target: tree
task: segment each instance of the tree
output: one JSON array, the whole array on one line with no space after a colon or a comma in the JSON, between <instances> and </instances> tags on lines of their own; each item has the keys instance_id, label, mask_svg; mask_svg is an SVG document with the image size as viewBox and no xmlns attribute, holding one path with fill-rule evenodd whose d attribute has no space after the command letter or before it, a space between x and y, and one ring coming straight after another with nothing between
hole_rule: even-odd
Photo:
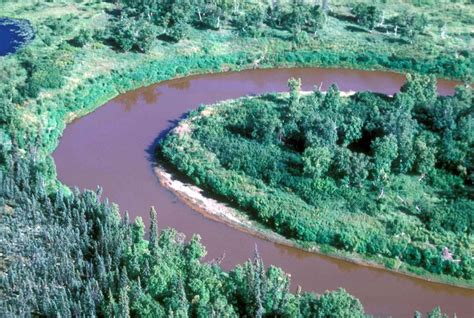
<instances>
[{"instance_id":1,"label":"tree","mask_svg":"<svg viewBox=\"0 0 474 318\"><path fill-rule=\"evenodd\" d=\"M418 35L424 32L428 24L428 20L424 14L413 14L406 11L398 15L393 19L392 24L394 24L396 32L400 32L400 35L407 38L411 41Z\"/></svg>"},{"instance_id":2,"label":"tree","mask_svg":"<svg viewBox=\"0 0 474 318\"><path fill-rule=\"evenodd\" d=\"M266 296L266 282L265 271L263 263L258 251L257 245L255 245L255 253L254 258L251 264L251 269L250 273L254 275L249 277L251 289L254 293L254 317L258 318L262 318L265 312L264 306L263 302Z\"/></svg>"},{"instance_id":3,"label":"tree","mask_svg":"<svg viewBox=\"0 0 474 318\"><path fill-rule=\"evenodd\" d=\"M376 6L372 5L368 5L364 3L359 3L352 8L352 12L355 16L358 24L359 24L372 31L382 19L382 11Z\"/></svg>"},{"instance_id":4,"label":"tree","mask_svg":"<svg viewBox=\"0 0 474 318\"><path fill-rule=\"evenodd\" d=\"M246 125L250 131L252 138L262 142L271 142L276 139L280 132L282 128L282 124L279 113L267 103L258 103L251 106L246 121L247 121Z\"/></svg>"},{"instance_id":5,"label":"tree","mask_svg":"<svg viewBox=\"0 0 474 318\"><path fill-rule=\"evenodd\" d=\"M149 249L153 257L157 257L158 256L159 246L158 244L159 240L158 230L157 215L155 208L152 206L150 210L150 226L149 233L150 231Z\"/></svg>"},{"instance_id":6,"label":"tree","mask_svg":"<svg viewBox=\"0 0 474 318\"><path fill-rule=\"evenodd\" d=\"M246 36L256 37L261 34L263 21L264 21L264 13L262 9L259 5L256 5L251 8L243 12L239 12L233 19L233 24L237 30L241 35Z\"/></svg>"},{"instance_id":7,"label":"tree","mask_svg":"<svg viewBox=\"0 0 474 318\"><path fill-rule=\"evenodd\" d=\"M351 157L351 168L349 176L351 183L358 186L362 186L363 182L367 179L369 172L368 173L369 162L369 158L365 154L359 153L354 153Z\"/></svg>"},{"instance_id":8,"label":"tree","mask_svg":"<svg viewBox=\"0 0 474 318\"><path fill-rule=\"evenodd\" d=\"M137 40L135 44L139 50L140 51L145 53L150 51L154 46L156 42L156 39L158 35L158 31L156 27L154 25L147 23L143 20L139 20L138 23L141 26L138 31L138 36Z\"/></svg>"},{"instance_id":9,"label":"tree","mask_svg":"<svg viewBox=\"0 0 474 318\"><path fill-rule=\"evenodd\" d=\"M129 318L130 316L129 300L128 293L128 286L127 286L120 289L119 299L117 317L122 318Z\"/></svg>"},{"instance_id":10,"label":"tree","mask_svg":"<svg viewBox=\"0 0 474 318\"><path fill-rule=\"evenodd\" d=\"M201 237L198 235L193 235L192 239L190 241L186 246L184 250L184 257L187 262L190 266L197 266L197 263L199 263L200 259L205 256L207 252L206 251L204 247L200 242Z\"/></svg>"},{"instance_id":11,"label":"tree","mask_svg":"<svg viewBox=\"0 0 474 318\"><path fill-rule=\"evenodd\" d=\"M415 156L413 150L413 144L415 135L417 131L418 125L417 121L412 116L412 110L414 102L410 95L404 93L396 94L394 103L389 112L384 125L384 129L387 134L392 134L397 138L398 154L396 165L397 170L402 173L405 173L411 170L415 160Z\"/></svg>"},{"instance_id":12,"label":"tree","mask_svg":"<svg viewBox=\"0 0 474 318\"><path fill-rule=\"evenodd\" d=\"M117 43L118 47L124 51L130 51L135 44L135 33L134 26L135 22L133 19L123 16L114 24L112 29L113 37L114 41Z\"/></svg>"},{"instance_id":13,"label":"tree","mask_svg":"<svg viewBox=\"0 0 474 318\"><path fill-rule=\"evenodd\" d=\"M135 221L132 226L132 242L137 243L138 243L142 242L145 231L145 226L141 217L137 217L135 220Z\"/></svg>"},{"instance_id":14,"label":"tree","mask_svg":"<svg viewBox=\"0 0 474 318\"><path fill-rule=\"evenodd\" d=\"M303 0L293 0L291 4L291 10L287 15L284 23L287 29L289 29L291 33L297 36L303 32L309 32L315 35L324 25L326 20L326 16L323 11L319 5L312 5L308 4Z\"/></svg>"},{"instance_id":15,"label":"tree","mask_svg":"<svg viewBox=\"0 0 474 318\"><path fill-rule=\"evenodd\" d=\"M276 27L281 27L285 21L286 15L286 13L280 0L272 0L266 12L266 20L265 20L268 25L275 28Z\"/></svg>"},{"instance_id":16,"label":"tree","mask_svg":"<svg viewBox=\"0 0 474 318\"><path fill-rule=\"evenodd\" d=\"M332 154L330 150L326 147L319 147L310 147L305 150L302 157L304 173L312 178L319 178L323 176L328 170L332 159Z\"/></svg>"},{"instance_id":17,"label":"tree","mask_svg":"<svg viewBox=\"0 0 474 318\"><path fill-rule=\"evenodd\" d=\"M329 6L329 0L322 0L322 9L325 14L327 14L330 9Z\"/></svg>"},{"instance_id":18,"label":"tree","mask_svg":"<svg viewBox=\"0 0 474 318\"><path fill-rule=\"evenodd\" d=\"M0 124L11 124L14 119L16 118L18 111L16 106L15 105L7 96L8 93L3 94L5 95L0 94Z\"/></svg>"},{"instance_id":19,"label":"tree","mask_svg":"<svg viewBox=\"0 0 474 318\"><path fill-rule=\"evenodd\" d=\"M372 143L371 147L373 152L374 173L376 181L387 181L389 177L391 172L391 168L393 161L397 158L398 154L398 148L396 138L393 134L390 135L376 138Z\"/></svg>"},{"instance_id":20,"label":"tree","mask_svg":"<svg viewBox=\"0 0 474 318\"><path fill-rule=\"evenodd\" d=\"M307 11L307 7L303 0L292 0L291 5L291 10L287 18L287 26L289 30L297 34L303 30L305 26L308 13Z\"/></svg>"},{"instance_id":21,"label":"tree","mask_svg":"<svg viewBox=\"0 0 474 318\"><path fill-rule=\"evenodd\" d=\"M434 75L407 74L405 84L401 87L400 91L406 93L413 98L414 103L415 101L414 108L415 112L420 112L424 111L433 105L436 100L437 94L436 85L437 87L436 78Z\"/></svg>"},{"instance_id":22,"label":"tree","mask_svg":"<svg viewBox=\"0 0 474 318\"><path fill-rule=\"evenodd\" d=\"M129 51L135 48L142 52L148 52L153 46L158 33L156 27L143 18L138 19L123 14L113 25L112 30L112 37L118 47L124 51Z\"/></svg>"},{"instance_id":23,"label":"tree","mask_svg":"<svg viewBox=\"0 0 474 318\"><path fill-rule=\"evenodd\" d=\"M336 84L332 84L327 91L324 97L324 99L322 105L322 109L325 111L331 112L335 114L337 114L343 105L343 103L342 99L340 95L340 92Z\"/></svg>"},{"instance_id":24,"label":"tree","mask_svg":"<svg viewBox=\"0 0 474 318\"><path fill-rule=\"evenodd\" d=\"M326 15L327 9L326 11L316 4L309 9L309 15L307 21L307 26L308 32L313 33L311 34L316 35L318 31L322 29L324 26L326 22L327 17Z\"/></svg>"},{"instance_id":25,"label":"tree","mask_svg":"<svg viewBox=\"0 0 474 318\"><path fill-rule=\"evenodd\" d=\"M355 298L349 294L342 288L332 293L327 292L320 296L318 300L318 304L316 317L325 318L359 318L365 317L363 307L361 303Z\"/></svg>"},{"instance_id":26,"label":"tree","mask_svg":"<svg viewBox=\"0 0 474 318\"><path fill-rule=\"evenodd\" d=\"M182 278L177 277L172 280L169 292L170 295L165 299L166 307L168 311L168 316L172 315L180 318L188 317L189 313L189 309L190 305L187 299L187 297L184 284Z\"/></svg>"},{"instance_id":27,"label":"tree","mask_svg":"<svg viewBox=\"0 0 474 318\"><path fill-rule=\"evenodd\" d=\"M343 130L344 136L343 141L343 145L348 145L354 141L358 140L363 137L362 136L362 132L363 124L364 124L361 118L355 115L348 117L346 115L346 119L343 125Z\"/></svg>"},{"instance_id":28,"label":"tree","mask_svg":"<svg viewBox=\"0 0 474 318\"><path fill-rule=\"evenodd\" d=\"M415 169L418 174L424 175L428 173L435 167L436 161L436 157L437 149L435 145L436 140L434 136L428 133L422 133L416 138L414 146L414 151L416 156L416 160Z\"/></svg>"},{"instance_id":29,"label":"tree","mask_svg":"<svg viewBox=\"0 0 474 318\"><path fill-rule=\"evenodd\" d=\"M225 12L218 4L213 2L212 3L202 2L204 3L197 4L196 7L195 23L204 27L216 30L220 29L222 25L222 22L225 18Z\"/></svg>"},{"instance_id":30,"label":"tree","mask_svg":"<svg viewBox=\"0 0 474 318\"><path fill-rule=\"evenodd\" d=\"M82 29L78 32L80 33L72 40L72 44L79 47L82 47L91 42L92 42L93 38L93 34L91 30L87 29Z\"/></svg>"},{"instance_id":31,"label":"tree","mask_svg":"<svg viewBox=\"0 0 474 318\"><path fill-rule=\"evenodd\" d=\"M290 91L289 108L291 112L292 107L293 109L299 101L301 89L301 79L290 78L288 81L288 87Z\"/></svg>"},{"instance_id":32,"label":"tree","mask_svg":"<svg viewBox=\"0 0 474 318\"><path fill-rule=\"evenodd\" d=\"M105 311L107 317L114 317L117 310L117 306L115 302L115 300L110 289L109 288L108 298L107 307Z\"/></svg>"},{"instance_id":33,"label":"tree","mask_svg":"<svg viewBox=\"0 0 474 318\"><path fill-rule=\"evenodd\" d=\"M337 126L336 122L328 116L319 116L314 120L305 132L305 147L316 146L322 146L331 147L335 146L338 139L338 135Z\"/></svg>"},{"instance_id":34,"label":"tree","mask_svg":"<svg viewBox=\"0 0 474 318\"><path fill-rule=\"evenodd\" d=\"M449 316L443 313L442 312L440 308L441 307L435 307L433 310L428 313L427 314L427 318L449 318Z\"/></svg>"}]
</instances>

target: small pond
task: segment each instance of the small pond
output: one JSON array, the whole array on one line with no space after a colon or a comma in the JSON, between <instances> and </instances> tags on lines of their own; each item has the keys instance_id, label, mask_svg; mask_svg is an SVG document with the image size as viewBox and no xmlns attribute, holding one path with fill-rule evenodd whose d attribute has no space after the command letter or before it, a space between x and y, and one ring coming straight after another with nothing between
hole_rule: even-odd
<instances>
[{"instance_id":1,"label":"small pond","mask_svg":"<svg viewBox=\"0 0 474 318\"><path fill-rule=\"evenodd\" d=\"M30 24L27 20L22 20L7 18L0 18L0 56L4 56L8 54L16 52L19 48L30 41L33 37L33 32L32 28Z\"/></svg>"}]
</instances>

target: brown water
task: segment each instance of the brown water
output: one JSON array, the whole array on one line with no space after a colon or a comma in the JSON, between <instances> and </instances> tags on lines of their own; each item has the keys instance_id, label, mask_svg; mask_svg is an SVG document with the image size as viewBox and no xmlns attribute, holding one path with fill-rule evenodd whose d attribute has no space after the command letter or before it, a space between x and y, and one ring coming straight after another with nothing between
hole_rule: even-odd
<instances>
[{"instance_id":1,"label":"brown water","mask_svg":"<svg viewBox=\"0 0 474 318\"><path fill-rule=\"evenodd\" d=\"M104 196L119 204L121 211L129 211L131 218L140 216L148 223L148 212L151 204L157 208L160 228L173 227L189 236L199 232L208 251L208 259L226 255L221 265L227 269L252 257L255 242L265 263L278 266L291 274L293 287L301 285L303 289L320 293L342 287L360 299L368 313L378 316L411 317L415 310L426 312L438 304L449 314L457 313L458 317L474 317L474 291L433 283L378 269L370 268L272 243L209 219L196 212L177 199L175 195L161 186L153 172L148 150L154 145L158 136L162 138L184 113L200 105L251 94L287 90L287 80L291 77L302 78L304 91L322 83L325 90L331 83L336 83L341 90L368 90L390 94L397 92L404 80L403 76L391 73L328 69L277 69L273 70L257 70L190 77L166 82L133 91L117 97L93 113L71 123L66 129L59 145L53 155L55 160L59 179L67 185L95 189L99 184L104 190ZM446 94L453 93L454 82L439 81L439 92Z\"/></svg>"}]
</instances>

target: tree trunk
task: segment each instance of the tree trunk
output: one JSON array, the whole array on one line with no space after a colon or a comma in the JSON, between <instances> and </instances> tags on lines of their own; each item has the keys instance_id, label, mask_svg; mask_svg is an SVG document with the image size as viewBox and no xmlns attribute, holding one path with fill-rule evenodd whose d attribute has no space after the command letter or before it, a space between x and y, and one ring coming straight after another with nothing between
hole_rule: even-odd
<instances>
[{"instance_id":1,"label":"tree trunk","mask_svg":"<svg viewBox=\"0 0 474 318\"><path fill-rule=\"evenodd\" d=\"M329 10L329 0L322 0L322 9L325 14L327 14L327 13Z\"/></svg>"}]
</instances>

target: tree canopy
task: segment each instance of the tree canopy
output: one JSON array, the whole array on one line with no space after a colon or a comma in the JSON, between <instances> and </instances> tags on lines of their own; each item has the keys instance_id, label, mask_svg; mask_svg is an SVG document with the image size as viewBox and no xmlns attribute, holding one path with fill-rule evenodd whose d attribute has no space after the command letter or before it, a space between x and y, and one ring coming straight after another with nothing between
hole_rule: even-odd
<instances>
[{"instance_id":1,"label":"tree canopy","mask_svg":"<svg viewBox=\"0 0 474 318\"><path fill-rule=\"evenodd\" d=\"M472 280L472 264L468 256L473 245L474 203L469 194L472 188L474 140L472 136L472 88L460 85L453 96L437 96L436 81L432 76L407 75L407 81L394 97L365 92L343 98L334 84L325 94L317 90L308 95L300 92L301 81L294 79L288 81L289 95L272 94L215 105L209 117L194 111L185 122L191 127L189 136L183 137L172 133L162 142L159 154L199 184L235 203L244 211L248 211L260 221L286 237L310 243L325 244L343 250L369 256L378 255L389 268L399 260L407 270L441 273L467 280ZM443 259L442 251L445 247L454 252L455 259Z\"/></svg>"}]
</instances>

